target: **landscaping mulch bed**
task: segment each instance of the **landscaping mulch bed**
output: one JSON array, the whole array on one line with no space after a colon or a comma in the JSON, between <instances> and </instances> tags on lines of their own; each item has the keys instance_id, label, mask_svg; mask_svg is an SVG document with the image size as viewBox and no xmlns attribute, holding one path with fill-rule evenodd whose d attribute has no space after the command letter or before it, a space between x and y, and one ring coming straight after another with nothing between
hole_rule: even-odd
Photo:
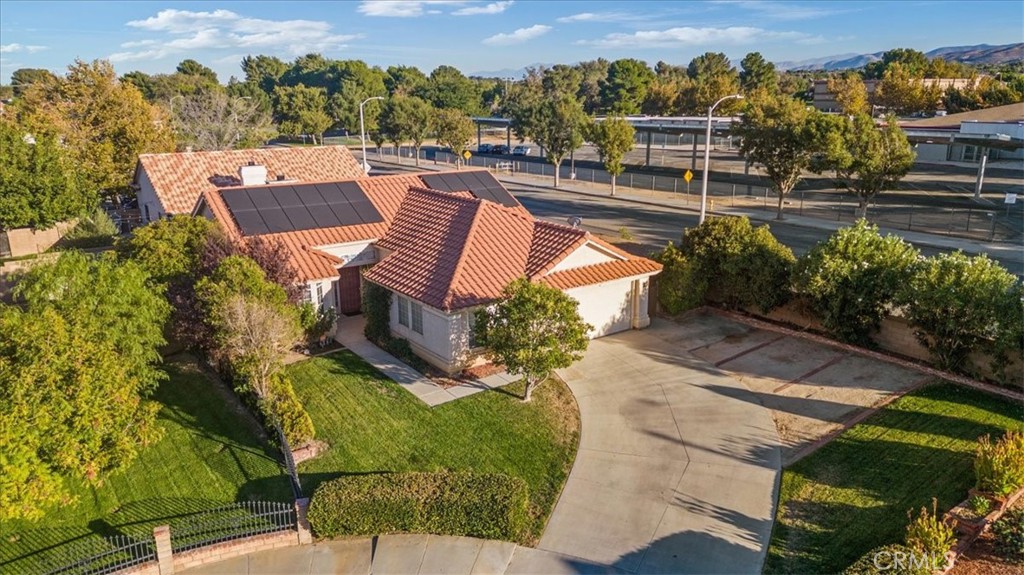
<instances>
[{"instance_id":1,"label":"landscaping mulch bed","mask_svg":"<svg viewBox=\"0 0 1024 575\"><path fill-rule=\"evenodd\" d=\"M993 537L991 532L986 532L979 537L966 552L959 557L949 575L1021 575L1024 571L1024 565L1011 563L1004 558L995 550ZM1011 508L1019 508L1024 507L1024 497L1015 503Z\"/></svg>"}]
</instances>

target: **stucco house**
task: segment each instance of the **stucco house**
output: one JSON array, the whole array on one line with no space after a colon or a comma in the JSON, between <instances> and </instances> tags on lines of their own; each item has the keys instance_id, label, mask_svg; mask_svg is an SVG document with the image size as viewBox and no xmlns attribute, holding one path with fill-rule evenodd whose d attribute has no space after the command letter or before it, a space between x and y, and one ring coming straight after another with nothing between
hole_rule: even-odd
<instances>
[{"instance_id":1,"label":"stucco house","mask_svg":"<svg viewBox=\"0 0 1024 575\"><path fill-rule=\"evenodd\" d=\"M448 373L457 372L473 361L479 350L471 339L474 312L497 299L506 284L521 276L561 289L580 303L579 312L592 327L591 338L648 325L649 279L662 269L656 262L629 254L578 228L537 220L486 170L464 170L456 172L391 175L312 183L275 183L204 191L192 212L218 221L230 238L242 242L257 237L282 243L299 274L308 300L352 316L360 312L362 282L372 282L392 291L391 326L393 334L407 339L418 356Z\"/></svg>"},{"instance_id":2,"label":"stucco house","mask_svg":"<svg viewBox=\"0 0 1024 575\"><path fill-rule=\"evenodd\" d=\"M202 192L240 185L261 185L275 181L325 181L353 179L364 176L361 166L344 146L320 146L307 148L280 147L238 150L148 154L140 154L133 178L143 224L172 215L191 213Z\"/></svg>"}]
</instances>

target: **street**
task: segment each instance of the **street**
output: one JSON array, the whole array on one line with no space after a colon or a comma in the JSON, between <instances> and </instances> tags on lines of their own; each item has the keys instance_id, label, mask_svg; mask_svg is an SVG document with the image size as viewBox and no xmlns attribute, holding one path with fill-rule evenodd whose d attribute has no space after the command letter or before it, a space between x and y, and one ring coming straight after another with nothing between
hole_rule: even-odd
<instances>
[{"instance_id":1,"label":"street","mask_svg":"<svg viewBox=\"0 0 1024 575\"><path fill-rule=\"evenodd\" d=\"M595 233L616 238L625 231L637 241L656 250L670 241L678 242L684 228L697 225L698 216L695 212L634 202L606 196L589 196L555 189L541 185L528 185L505 181L504 186L536 217L562 223L570 216L583 217L583 227ZM769 225L776 238L799 255L831 234L831 230L808 227L786 222L770 221ZM986 253L1017 276L1024 276L1024 254L1017 243L987 247L976 242L963 241L964 251L974 253ZM400 172L417 171L413 166L398 166L372 161L375 175ZM917 243L916 247L927 257L950 250Z\"/></svg>"}]
</instances>

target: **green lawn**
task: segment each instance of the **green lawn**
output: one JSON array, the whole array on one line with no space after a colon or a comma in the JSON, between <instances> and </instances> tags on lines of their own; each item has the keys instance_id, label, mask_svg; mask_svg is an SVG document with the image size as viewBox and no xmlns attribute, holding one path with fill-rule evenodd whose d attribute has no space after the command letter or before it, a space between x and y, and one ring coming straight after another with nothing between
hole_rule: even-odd
<instances>
[{"instance_id":1,"label":"green lawn","mask_svg":"<svg viewBox=\"0 0 1024 575\"><path fill-rule=\"evenodd\" d=\"M46 564L57 557L62 546L85 544L99 535L132 535L150 532L153 526L164 523L174 525L176 517L212 508L229 502L252 499L291 501L291 489L272 448L261 443L246 420L229 406L210 380L188 360L167 364L170 379L162 383L154 397L163 405L158 418L164 434L160 441L143 449L138 457L129 467L106 478L101 486L92 486L80 481L68 481L76 502L50 511L38 522L8 522L0 527L0 573L42 572Z\"/></svg>"},{"instance_id":2,"label":"green lawn","mask_svg":"<svg viewBox=\"0 0 1024 575\"><path fill-rule=\"evenodd\" d=\"M1001 435L1006 429L1023 429L1021 406L1008 400L950 384L932 385L899 399L864 422L843 433L837 439L784 471L777 517L765 569L766 573L833 573L841 571L870 549L886 543L902 542L909 510L931 505L931 497L937 497L940 513L966 498L966 491L973 486L973 452L976 439L983 434Z\"/></svg>"},{"instance_id":3,"label":"green lawn","mask_svg":"<svg viewBox=\"0 0 1024 575\"><path fill-rule=\"evenodd\" d=\"M519 398L522 388L515 384L504 389L483 392L432 409L346 350L289 366L288 371L298 395L314 421L318 438L331 444L325 454L298 466L304 491L309 495L321 482L346 474L397 471L469 470L505 473L523 478L529 485L533 519L532 537L538 539L572 465L578 440L578 411L569 389L559 382L549 381L535 391L531 403L523 403Z\"/></svg>"}]
</instances>

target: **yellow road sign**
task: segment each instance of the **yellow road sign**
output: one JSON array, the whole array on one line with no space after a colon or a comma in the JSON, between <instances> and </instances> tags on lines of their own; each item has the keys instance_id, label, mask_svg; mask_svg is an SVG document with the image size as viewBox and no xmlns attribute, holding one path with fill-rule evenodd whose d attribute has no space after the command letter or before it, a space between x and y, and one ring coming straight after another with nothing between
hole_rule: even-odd
<instances>
[{"instance_id":1,"label":"yellow road sign","mask_svg":"<svg viewBox=\"0 0 1024 575\"><path fill-rule=\"evenodd\" d=\"M471 152L468 150L467 150L463 152L463 155L462 155L465 160L469 160L472 156Z\"/></svg>"},{"instance_id":2,"label":"yellow road sign","mask_svg":"<svg viewBox=\"0 0 1024 575\"><path fill-rule=\"evenodd\" d=\"M692 170L687 169L684 175L684 180L688 183L692 180L693 176Z\"/></svg>"}]
</instances>

